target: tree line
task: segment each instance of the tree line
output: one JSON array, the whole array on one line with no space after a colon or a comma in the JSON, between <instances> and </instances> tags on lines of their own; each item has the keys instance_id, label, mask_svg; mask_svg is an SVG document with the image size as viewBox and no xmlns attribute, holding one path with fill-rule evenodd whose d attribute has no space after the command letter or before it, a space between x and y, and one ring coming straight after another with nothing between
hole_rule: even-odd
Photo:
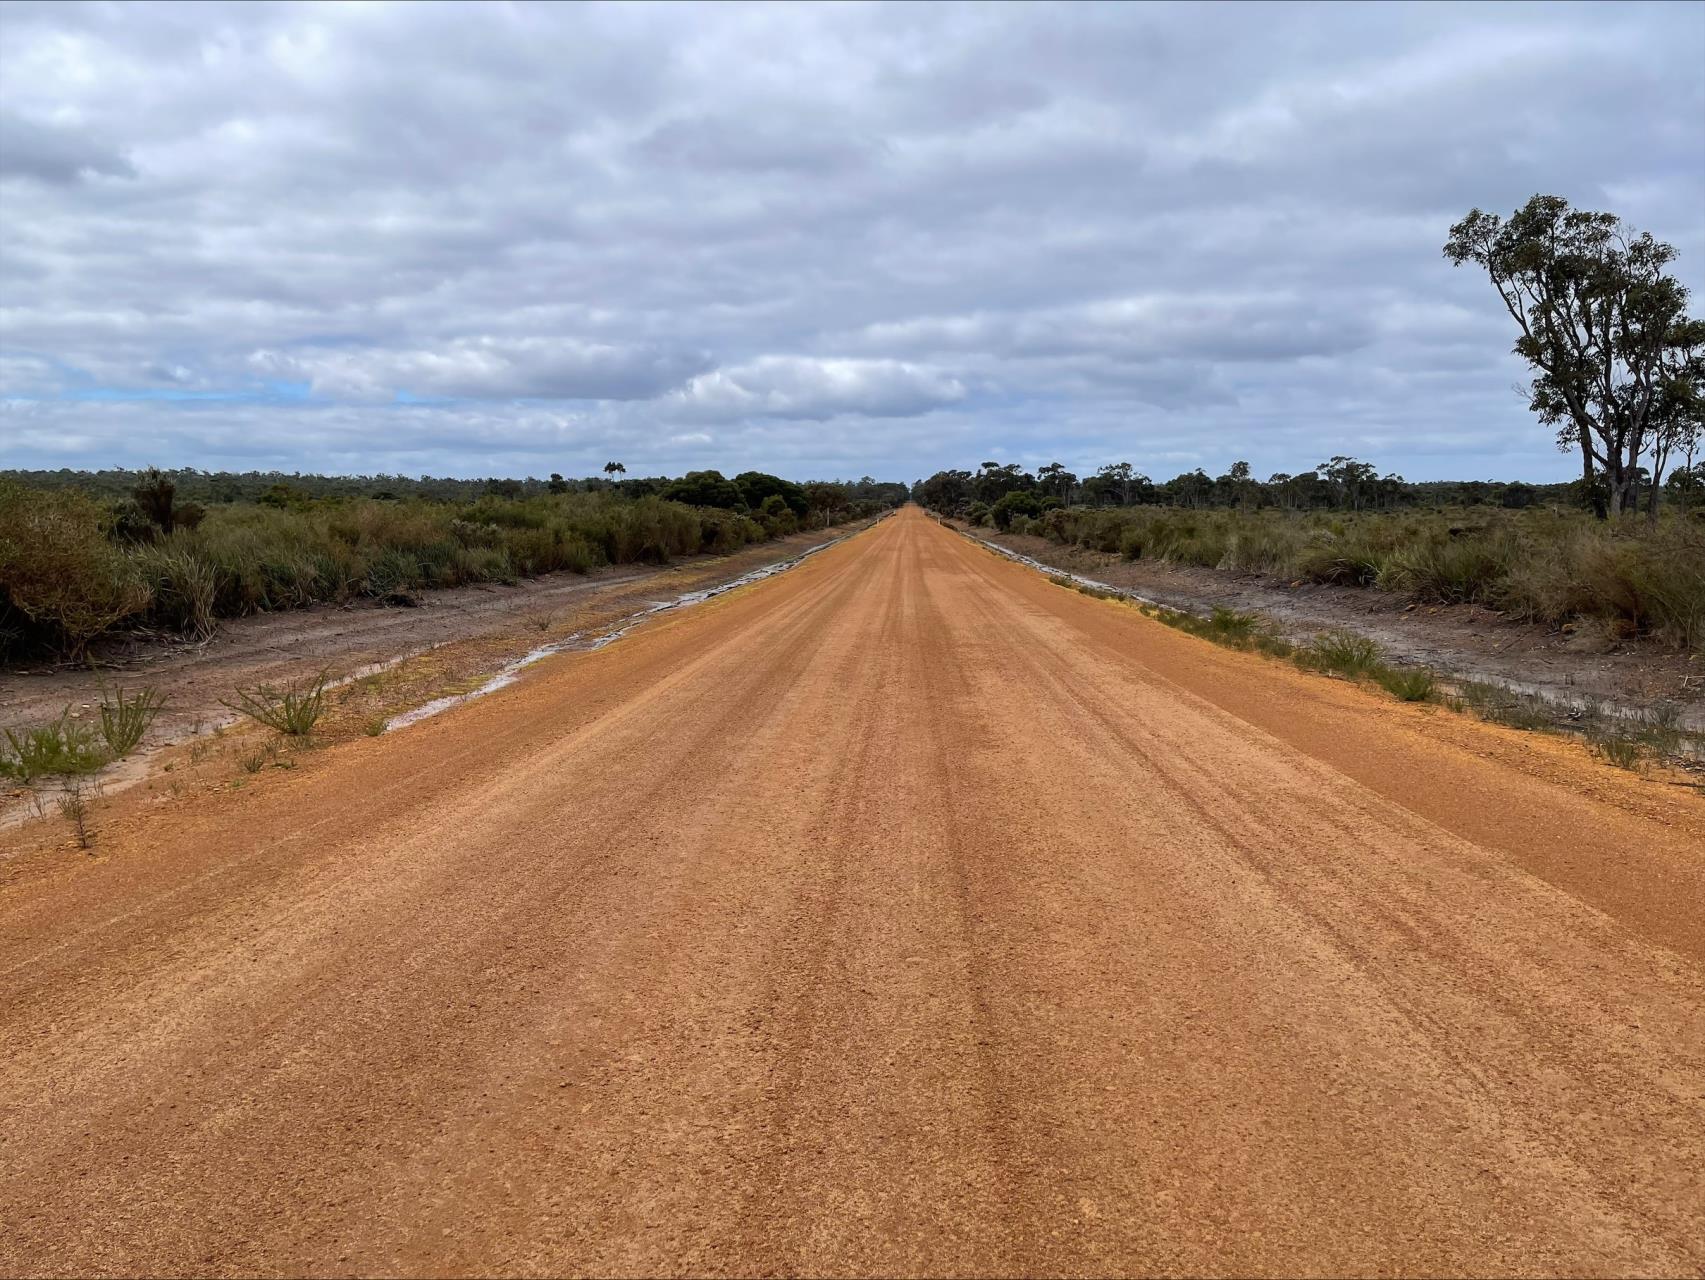
<instances>
[{"instance_id":1,"label":"tree line","mask_svg":"<svg viewBox=\"0 0 1705 1280\"><path fill-rule=\"evenodd\" d=\"M901 482L880 482L868 476L855 481L790 481L764 472L745 471L728 480L718 471L694 471L682 476L626 477L624 463L609 462L602 475L570 480L555 472L548 479L413 477L386 474L343 476L271 471L232 472L191 469L0 470L0 478L37 490L74 489L112 502L116 529L144 533L150 526L171 532L173 518L160 519L163 492L167 510L175 498L177 527L192 527L208 506L250 503L281 509L301 510L323 500L366 498L387 501L415 499L449 503L470 503L485 497L519 500L551 494L603 493L632 500L650 496L745 514L762 514L770 498L769 513L788 509L802 525L847 512L870 514L906 502L910 490Z\"/></svg>"},{"instance_id":2,"label":"tree line","mask_svg":"<svg viewBox=\"0 0 1705 1280\"><path fill-rule=\"evenodd\" d=\"M1013 464L985 461L978 470L943 470L913 485L912 499L931 510L979 519L988 514L1004 529L1015 515L1035 517L1052 508L1079 505L1100 508L1153 506L1197 509L1386 511L1417 506L1492 506L1522 508L1538 504L1591 505L1580 482L1541 485L1484 481L1410 482L1353 457L1337 455L1315 467L1296 473L1278 472L1260 481L1246 461L1238 461L1218 477L1197 469L1158 483L1128 462L1111 463L1082 478L1056 461L1031 472ZM1705 467L1672 471L1666 486L1679 504L1692 507L1705 502Z\"/></svg>"}]
</instances>

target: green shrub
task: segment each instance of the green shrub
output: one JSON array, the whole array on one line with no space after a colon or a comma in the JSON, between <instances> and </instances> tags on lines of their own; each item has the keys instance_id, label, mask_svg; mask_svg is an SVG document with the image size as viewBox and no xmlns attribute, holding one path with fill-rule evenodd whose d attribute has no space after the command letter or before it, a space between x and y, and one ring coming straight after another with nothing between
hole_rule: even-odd
<instances>
[{"instance_id":1,"label":"green shrub","mask_svg":"<svg viewBox=\"0 0 1705 1280\"><path fill-rule=\"evenodd\" d=\"M1259 615L1216 606L1207 622L1207 628L1223 641L1240 647L1249 644L1262 624Z\"/></svg>"},{"instance_id":2,"label":"green shrub","mask_svg":"<svg viewBox=\"0 0 1705 1280\"><path fill-rule=\"evenodd\" d=\"M3 730L7 750L0 754L0 771L27 785L40 777L90 774L103 766L110 759L97 743L95 729L62 715L58 720L32 728Z\"/></svg>"},{"instance_id":3,"label":"green shrub","mask_svg":"<svg viewBox=\"0 0 1705 1280\"><path fill-rule=\"evenodd\" d=\"M127 698L123 688L103 692L100 710L101 733L113 757L122 757L135 748L164 704L164 696L155 690L147 689Z\"/></svg>"},{"instance_id":4,"label":"green shrub","mask_svg":"<svg viewBox=\"0 0 1705 1280\"><path fill-rule=\"evenodd\" d=\"M1345 631L1330 631L1319 635L1298 653L1299 664L1315 670L1358 678L1372 674L1381 668L1381 651L1378 645L1368 638Z\"/></svg>"},{"instance_id":5,"label":"green shrub","mask_svg":"<svg viewBox=\"0 0 1705 1280\"><path fill-rule=\"evenodd\" d=\"M1414 599L1444 603L1484 602L1495 599L1513 556L1511 548L1500 540L1476 539L1430 538L1396 549L1382 562L1374 580L1378 588L1406 593Z\"/></svg>"},{"instance_id":6,"label":"green shrub","mask_svg":"<svg viewBox=\"0 0 1705 1280\"><path fill-rule=\"evenodd\" d=\"M103 529L104 510L90 499L72 490L42 491L0 482L0 595L4 598L6 618L14 619L19 643L48 647L71 661L85 660L90 643L103 632L147 609L152 596L127 556L108 540Z\"/></svg>"},{"instance_id":7,"label":"green shrub","mask_svg":"<svg viewBox=\"0 0 1705 1280\"><path fill-rule=\"evenodd\" d=\"M1374 671L1374 678L1388 692L1401 701L1416 702L1432 700L1436 690L1436 678L1431 671L1423 669L1391 668L1387 667Z\"/></svg>"},{"instance_id":8,"label":"green shrub","mask_svg":"<svg viewBox=\"0 0 1705 1280\"><path fill-rule=\"evenodd\" d=\"M443 585L495 582L511 584L517 579L506 551L497 548L481 546L477 547L458 547L453 554L446 573L441 579Z\"/></svg>"},{"instance_id":9,"label":"green shrub","mask_svg":"<svg viewBox=\"0 0 1705 1280\"><path fill-rule=\"evenodd\" d=\"M174 535L173 539L141 547L134 557L139 575L152 587L154 620L161 625L197 639L211 638L216 629L217 576L214 564L197 553L185 542L175 541L183 535Z\"/></svg>"},{"instance_id":10,"label":"green shrub","mask_svg":"<svg viewBox=\"0 0 1705 1280\"><path fill-rule=\"evenodd\" d=\"M263 685L251 690L239 690L230 701L221 700L223 705L283 734L299 738L307 737L326 708L326 693L327 673L322 672L312 680L292 683L281 689Z\"/></svg>"},{"instance_id":11,"label":"green shrub","mask_svg":"<svg viewBox=\"0 0 1705 1280\"><path fill-rule=\"evenodd\" d=\"M391 599L405 596L422 583L423 575L420 557L412 551L399 547L388 547L381 551L368 566L365 589L368 595L381 599Z\"/></svg>"}]
</instances>

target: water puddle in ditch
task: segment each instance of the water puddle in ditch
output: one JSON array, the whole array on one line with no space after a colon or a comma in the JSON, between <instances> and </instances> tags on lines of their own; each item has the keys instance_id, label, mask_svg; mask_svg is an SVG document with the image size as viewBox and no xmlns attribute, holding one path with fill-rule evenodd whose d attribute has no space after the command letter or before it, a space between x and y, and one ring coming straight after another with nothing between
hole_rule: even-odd
<instances>
[{"instance_id":1,"label":"water puddle in ditch","mask_svg":"<svg viewBox=\"0 0 1705 1280\"><path fill-rule=\"evenodd\" d=\"M599 649L619 639L641 623L656 615L694 606L738 588L764 580L795 567L810 557L852 535L846 534L809 548L797 556L757 568L725 583L684 593L667 601L657 602L623 618L607 629L591 628L538 647L511 661L473 690L436 699L391 718L384 731L388 733L412 725L463 703L479 698L515 683L522 671L547 657L566 652L586 652Z\"/></svg>"}]
</instances>

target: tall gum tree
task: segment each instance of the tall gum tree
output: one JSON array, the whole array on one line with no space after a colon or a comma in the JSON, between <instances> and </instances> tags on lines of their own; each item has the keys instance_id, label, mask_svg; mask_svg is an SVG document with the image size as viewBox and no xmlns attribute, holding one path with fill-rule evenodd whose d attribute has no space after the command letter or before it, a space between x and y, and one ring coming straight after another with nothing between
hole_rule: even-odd
<instances>
[{"instance_id":1,"label":"tall gum tree","mask_svg":"<svg viewBox=\"0 0 1705 1280\"><path fill-rule=\"evenodd\" d=\"M1685 316L1688 291L1665 270L1677 255L1673 247L1628 227L1614 215L1573 209L1561 197L1537 195L1507 220L1476 208L1452 228L1443 254L1456 265L1471 262L1483 267L1520 331L1514 350L1535 371L1529 389L1531 407L1547 425L1557 425L1559 447L1580 449L1583 481L1600 517L1632 510L1637 501L1642 456L1651 451L1654 474L1666 461L1666 406L1697 395L1698 361L1688 359L1689 348L1697 346L1699 324Z\"/></svg>"}]
</instances>

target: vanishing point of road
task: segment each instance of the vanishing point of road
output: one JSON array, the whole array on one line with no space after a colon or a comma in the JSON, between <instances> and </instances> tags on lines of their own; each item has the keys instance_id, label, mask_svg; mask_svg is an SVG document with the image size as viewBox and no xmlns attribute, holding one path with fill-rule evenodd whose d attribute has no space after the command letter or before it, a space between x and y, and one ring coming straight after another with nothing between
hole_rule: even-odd
<instances>
[{"instance_id":1,"label":"vanishing point of road","mask_svg":"<svg viewBox=\"0 0 1705 1280\"><path fill-rule=\"evenodd\" d=\"M136 812L103 838L102 854L0 862L0 1273L1195 1274L1303 1273L1700 1274L1705 1253L1705 802L1679 788L1616 774L1579 751L1206 645L1117 605L1064 590L908 510L767 582L652 622L603 650L551 659L515 686L389 736L339 745L191 808Z\"/></svg>"}]
</instances>

